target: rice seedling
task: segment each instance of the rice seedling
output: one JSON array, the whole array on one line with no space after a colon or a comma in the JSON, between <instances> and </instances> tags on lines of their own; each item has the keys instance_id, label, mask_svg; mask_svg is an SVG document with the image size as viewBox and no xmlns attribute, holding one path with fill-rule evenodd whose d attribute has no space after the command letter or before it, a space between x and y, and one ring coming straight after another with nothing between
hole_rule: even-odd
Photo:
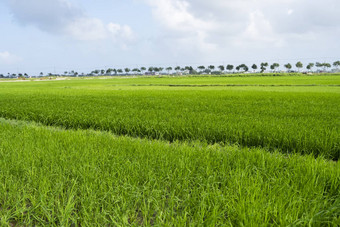
<instances>
[{"instance_id":1,"label":"rice seedling","mask_svg":"<svg viewBox=\"0 0 340 227\"><path fill-rule=\"evenodd\" d=\"M330 161L320 157L316 159L310 155L303 156L296 154L285 155L278 152L271 153L259 148L243 148L236 146L211 145L201 142L173 142L133 138L113 135L109 133L90 130L67 130L63 128L47 127L40 124L0 119L0 223L4 226L74 226L103 225L114 226L187 225L266 226L270 225L335 226L340 224L340 167L338 162Z\"/></svg>"},{"instance_id":2,"label":"rice seedling","mask_svg":"<svg viewBox=\"0 0 340 227\"><path fill-rule=\"evenodd\" d=\"M137 137L154 139L190 141L198 140L210 143L232 144L236 143L243 146L262 147L273 151L277 149L284 153L312 154L316 157L321 155L329 159L338 160L340 153L339 146L340 114L339 110L340 100L339 76L334 76L268 77L206 77L198 78L194 77L178 78L132 78L126 79L53 81L22 83L2 83L0 93L0 116L10 119L16 119L40 122L46 125L53 125L76 129L90 129L110 131L118 135L126 135ZM191 84L212 85L203 87L189 87L164 86L171 84ZM252 84L256 86L214 86L214 84ZM159 83L163 86L146 86ZM297 84L308 85L316 86L296 86ZM270 86L284 84L291 86ZM257 86L261 81L264 86ZM144 84L145 86L135 86L137 84Z\"/></svg>"}]
</instances>

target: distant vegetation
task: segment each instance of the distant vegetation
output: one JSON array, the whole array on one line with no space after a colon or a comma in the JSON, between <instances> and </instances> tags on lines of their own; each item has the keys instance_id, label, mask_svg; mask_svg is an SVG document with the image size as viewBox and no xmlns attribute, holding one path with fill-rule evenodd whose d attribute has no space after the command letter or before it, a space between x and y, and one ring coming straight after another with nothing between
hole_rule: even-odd
<instances>
[{"instance_id":1,"label":"distant vegetation","mask_svg":"<svg viewBox=\"0 0 340 227\"><path fill-rule=\"evenodd\" d=\"M304 65L300 61L295 64L296 70L292 70L293 67L290 63L284 64L285 71L279 70L280 64L278 63L272 63L270 66L268 62L262 62L260 65L252 64L251 68L245 64L235 65L230 64L226 65L220 65L216 67L213 65L205 66L203 65L195 67L192 66L158 67L151 66L147 68L146 67L134 68L117 68L97 69L87 73L80 73L73 70L69 71L65 71L61 74L40 72L39 75L29 75L26 73L14 73L0 74L0 78L12 78L23 77L27 78L31 76L35 77L50 76L66 76L73 77L96 76L106 76L129 75L156 75L161 74L168 75L172 74L176 75L189 74L214 74L237 73L250 73L248 72L256 73L271 72L269 73L286 72L290 73L295 72L300 72L309 73L313 72L317 73L326 72L340 72L340 61L336 61L331 64L326 62L322 63L318 62L314 63L310 63L306 65L304 70ZM331 70L332 65L333 69Z\"/></svg>"}]
</instances>

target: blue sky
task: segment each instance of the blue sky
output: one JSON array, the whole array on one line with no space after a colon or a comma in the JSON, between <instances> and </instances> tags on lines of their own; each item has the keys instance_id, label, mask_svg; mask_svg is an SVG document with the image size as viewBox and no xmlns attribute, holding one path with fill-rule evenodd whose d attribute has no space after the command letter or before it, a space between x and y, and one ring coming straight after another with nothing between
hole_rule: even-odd
<instances>
[{"instance_id":1,"label":"blue sky","mask_svg":"<svg viewBox=\"0 0 340 227\"><path fill-rule=\"evenodd\" d=\"M73 70L86 73L95 69L153 66L167 66L239 64L243 63L250 64L265 61L270 63L278 62L282 65L289 62L294 64L300 60L305 63L318 61L323 62L332 62L340 59L340 24L340 0L325 0L321 2L316 0L164 0L1 0L0 5L0 27L3 32L0 36L0 73L27 73L32 74L61 72Z\"/></svg>"}]
</instances>

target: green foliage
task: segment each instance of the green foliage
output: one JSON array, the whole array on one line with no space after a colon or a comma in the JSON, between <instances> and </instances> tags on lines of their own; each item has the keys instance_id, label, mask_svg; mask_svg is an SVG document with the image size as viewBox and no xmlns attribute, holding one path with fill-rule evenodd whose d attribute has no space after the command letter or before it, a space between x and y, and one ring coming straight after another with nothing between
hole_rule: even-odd
<instances>
[{"instance_id":1,"label":"green foliage","mask_svg":"<svg viewBox=\"0 0 340 227\"><path fill-rule=\"evenodd\" d=\"M311 156L285 155L278 153L269 153L263 150L205 144L197 142L193 143L169 143L165 141L153 141L114 136L108 133L88 130L67 130L14 121L0 120L0 226L185 226L338 226L340 222L340 166L338 162L327 161L321 158L315 159Z\"/></svg>"},{"instance_id":2,"label":"green foliage","mask_svg":"<svg viewBox=\"0 0 340 227\"><path fill-rule=\"evenodd\" d=\"M236 143L246 146L259 146L273 150L277 149L285 153L295 152L305 154L321 155L328 158L337 160L339 156L339 121L340 115L338 110L340 99L338 87L329 85L339 84L339 76L320 77L302 76L300 77L207 77L168 78L147 78L99 80L76 80L40 83L3 83L0 93L0 116L12 119L19 119L40 122L47 125L56 125L68 128L106 130L116 134L172 141L179 140L199 140L211 143Z\"/></svg>"},{"instance_id":3,"label":"green foliage","mask_svg":"<svg viewBox=\"0 0 340 227\"><path fill-rule=\"evenodd\" d=\"M260 66L261 72L264 72L265 71L267 66L268 66L268 63L267 62L263 62L262 64L261 62L261 68Z\"/></svg>"},{"instance_id":4,"label":"green foliage","mask_svg":"<svg viewBox=\"0 0 340 227\"><path fill-rule=\"evenodd\" d=\"M228 64L226 68L226 69L230 71L233 70L234 66L230 64Z\"/></svg>"},{"instance_id":5,"label":"green foliage","mask_svg":"<svg viewBox=\"0 0 340 227\"><path fill-rule=\"evenodd\" d=\"M333 64L334 67L338 68L340 65L340 61L335 61Z\"/></svg>"}]
</instances>

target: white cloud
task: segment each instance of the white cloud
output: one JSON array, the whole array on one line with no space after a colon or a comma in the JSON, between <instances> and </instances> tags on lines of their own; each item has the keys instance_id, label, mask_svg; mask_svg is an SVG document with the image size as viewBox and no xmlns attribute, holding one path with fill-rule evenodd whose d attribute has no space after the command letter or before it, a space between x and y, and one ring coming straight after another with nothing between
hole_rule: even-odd
<instances>
[{"instance_id":1,"label":"white cloud","mask_svg":"<svg viewBox=\"0 0 340 227\"><path fill-rule=\"evenodd\" d=\"M0 63L7 64L7 65L14 64L22 60L21 59L21 58L7 51L3 51L5 52L0 52Z\"/></svg>"},{"instance_id":2,"label":"white cloud","mask_svg":"<svg viewBox=\"0 0 340 227\"><path fill-rule=\"evenodd\" d=\"M54 34L67 36L77 40L87 41L106 40L112 40L116 42L123 43L130 42L133 36L133 31L128 25L120 25L112 23L105 24L101 19L89 16L79 8L77 6L73 5L67 0L10 0L10 6L14 17L21 25L31 25L36 27L43 31ZM112 25L119 25L119 29L114 33L112 33Z\"/></svg>"},{"instance_id":3,"label":"white cloud","mask_svg":"<svg viewBox=\"0 0 340 227\"><path fill-rule=\"evenodd\" d=\"M129 26L125 25L121 25L113 23L109 23L106 27L109 32L109 35L114 39L116 39L116 37L120 37L126 40L131 41L135 38L132 30Z\"/></svg>"},{"instance_id":4,"label":"white cloud","mask_svg":"<svg viewBox=\"0 0 340 227\"><path fill-rule=\"evenodd\" d=\"M147 2L152 8L152 12L157 21L160 23L165 30L169 31L170 34L166 35L165 39L169 42L169 38L175 36L175 43L170 42L169 45L174 47L171 49L175 50L177 46L178 47L183 50L188 50L193 49L205 51L213 50L216 48L214 44L207 41L208 33L214 31L216 28L215 23L208 21L203 20L197 17L190 12L190 5L187 1L179 0L147 0Z\"/></svg>"},{"instance_id":5,"label":"white cloud","mask_svg":"<svg viewBox=\"0 0 340 227\"><path fill-rule=\"evenodd\" d=\"M182 52L192 52L194 56L198 53L222 57L231 52L234 53L243 48L245 54L250 52L257 53L262 49L265 54L270 49L276 48L277 50L282 49L285 53L285 49L294 48L299 45L312 46L322 36L328 34L332 36L340 30L337 21L340 21L340 0L326 0L321 4L316 0L237 0L144 0L147 4L151 6L154 20L161 25L163 42L171 48L171 51Z\"/></svg>"},{"instance_id":6,"label":"white cloud","mask_svg":"<svg viewBox=\"0 0 340 227\"><path fill-rule=\"evenodd\" d=\"M96 18L80 17L81 18L77 18L66 25L64 29L66 34L70 35L74 38L78 40L102 40L107 38L107 31L105 26L102 21Z\"/></svg>"},{"instance_id":7,"label":"white cloud","mask_svg":"<svg viewBox=\"0 0 340 227\"><path fill-rule=\"evenodd\" d=\"M258 47L262 47L270 44L270 46L280 46L284 43L281 37L274 33L272 25L268 19L264 15L261 11L255 11L251 13L250 12L248 25L245 30L245 31L238 36L235 37L235 44L239 46L245 46L247 47L256 45L258 49Z\"/></svg>"}]
</instances>

